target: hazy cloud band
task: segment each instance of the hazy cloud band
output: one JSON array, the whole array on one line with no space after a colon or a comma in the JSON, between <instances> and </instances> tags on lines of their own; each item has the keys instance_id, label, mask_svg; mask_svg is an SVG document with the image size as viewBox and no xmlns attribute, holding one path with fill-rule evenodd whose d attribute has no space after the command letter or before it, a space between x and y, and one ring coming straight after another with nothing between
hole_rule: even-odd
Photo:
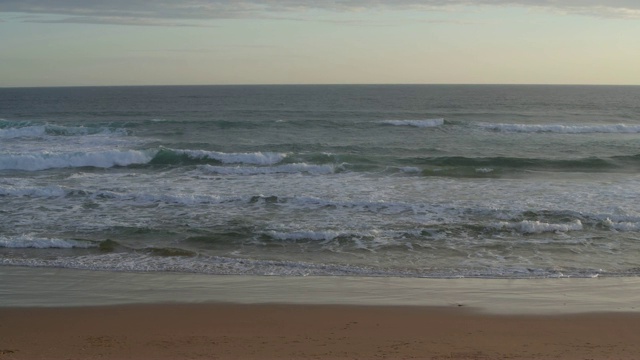
<instances>
[{"instance_id":1,"label":"hazy cloud band","mask_svg":"<svg viewBox=\"0 0 640 360\"><path fill-rule=\"evenodd\" d=\"M540 8L567 13L592 16L617 18L640 19L640 1L636 0L478 0L474 1L458 0L351 0L318 1L314 0L188 0L184 1L162 0L0 0L0 12L10 12L60 15L69 17L54 22L110 23L114 24L169 25L178 20L202 20L248 18L273 18L284 14L299 15L311 10L322 10L330 12L351 12L367 10L397 9L434 10L462 6L518 6Z\"/></svg>"}]
</instances>

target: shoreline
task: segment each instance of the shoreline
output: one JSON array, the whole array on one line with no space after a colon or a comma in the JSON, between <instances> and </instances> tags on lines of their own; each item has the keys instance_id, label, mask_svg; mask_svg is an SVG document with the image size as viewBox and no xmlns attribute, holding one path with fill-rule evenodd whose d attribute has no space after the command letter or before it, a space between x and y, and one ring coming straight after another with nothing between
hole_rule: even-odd
<instances>
[{"instance_id":1,"label":"shoreline","mask_svg":"<svg viewBox=\"0 0 640 360\"><path fill-rule=\"evenodd\" d=\"M281 304L139 304L130 305L54 308L0 308L0 360L40 359L57 360L104 359L168 359L341 359L541 359L558 358L570 360L587 359L635 359L640 351L637 334L640 329L640 314L608 313L545 315L497 315L477 313L468 309L415 306L285 305Z\"/></svg>"},{"instance_id":2,"label":"shoreline","mask_svg":"<svg viewBox=\"0 0 640 360\"><path fill-rule=\"evenodd\" d=\"M116 273L62 269L0 267L0 360L171 359L323 359L336 360L359 359L541 359L558 358L570 360L599 359L635 359L640 350L637 334L640 330L640 278L562 279L527 280L364 278L304 277L296 278L200 275L163 273Z\"/></svg>"},{"instance_id":3,"label":"shoreline","mask_svg":"<svg viewBox=\"0 0 640 360\"><path fill-rule=\"evenodd\" d=\"M487 314L542 315L588 313L640 313L640 277L529 279L470 279L388 278L360 277L294 277L190 274L180 273L135 273L80 270L53 268L39 268L0 266L0 307L69 307L178 303L191 304L208 303L391 306L462 307Z\"/></svg>"}]
</instances>

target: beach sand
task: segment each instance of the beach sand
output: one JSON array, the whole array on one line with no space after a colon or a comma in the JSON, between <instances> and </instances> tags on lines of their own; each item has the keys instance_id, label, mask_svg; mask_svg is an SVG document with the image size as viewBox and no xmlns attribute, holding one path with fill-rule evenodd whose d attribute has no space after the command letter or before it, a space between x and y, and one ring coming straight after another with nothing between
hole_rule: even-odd
<instances>
[{"instance_id":1,"label":"beach sand","mask_svg":"<svg viewBox=\"0 0 640 360\"><path fill-rule=\"evenodd\" d=\"M505 359L640 359L640 278L550 279L501 280L497 279L447 279L221 276L167 273L122 273L60 269L0 267L0 360L19 359L103 359Z\"/></svg>"},{"instance_id":2,"label":"beach sand","mask_svg":"<svg viewBox=\"0 0 640 360\"><path fill-rule=\"evenodd\" d=\"M94 307L47 308L0 308L0 359L114 359L466 359L637 359L640 353L640 314L508 315L481 314L462 307L360 306L322 305L165 304L161 305L126 305Z\"/></svg>"}]
</instances>

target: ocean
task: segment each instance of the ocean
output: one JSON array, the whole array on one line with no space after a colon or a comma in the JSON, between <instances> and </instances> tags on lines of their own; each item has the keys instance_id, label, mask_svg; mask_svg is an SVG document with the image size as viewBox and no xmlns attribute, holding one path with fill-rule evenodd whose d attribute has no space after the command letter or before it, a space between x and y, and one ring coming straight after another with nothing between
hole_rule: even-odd
<instances>
[{"instance_id":1,"label":"ocean","mask_svg":"<svg viewBox=\"0 0 640 360\"><path fill-rule=\"evenodd\" d=\"M467 278L533 278L638 276L640 267L640 86L450 85L291 85L287 86L199 86L0 88L0 266L7 267L61 268L118 272L162 272L234 275Z\"/></svg>"}]
</instances>

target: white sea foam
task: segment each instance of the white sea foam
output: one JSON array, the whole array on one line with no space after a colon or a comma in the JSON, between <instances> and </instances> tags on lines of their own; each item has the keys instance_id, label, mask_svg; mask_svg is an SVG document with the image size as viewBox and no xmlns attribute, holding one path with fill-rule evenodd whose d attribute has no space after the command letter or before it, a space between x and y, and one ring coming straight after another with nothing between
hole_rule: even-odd
<instances>
[{"instance_id":1,"label":"white sea foam","mask_svg":"<svg viewBox=\"0 0 640 360\"><path fill-rule=\"evenodd\" d=\"M46 124L46 130L47 134L58 135L74 136L95 135L114 135L123 136L127 135L127 131L124 129L113 129L105 127L97 127L97 128L81 126L66 126L51 124Z\"/></svg>"},{"instance_id":2,"label":"white sea foam","mask_svg":"<svg viewBox=\"0 0 640 360\"><path fill-rule=\"evenodd\" d=\"M245 199L238 197L223 197L215 195L191 193L160 193L138 192L119 192L104 190L88 193L89 198L96 200L106 199L136 205L144 205L158 203L181 205L217 204L237 201L244 203Z\"/></svg>"},{"instance_id":3,"label":"white sea foam","mask_svg":"<svg viewBox=\"0 0 640 360\"><path fill-rule=\"evenodd\" d=\"M248 202L247 198L239 197L223 197L216 195L209 194L187 193L173 192L175 193L161 193L139 192L135 191L129 192L119 192L107 190L85 190L69 188L54 185L41 187L33 186L7 185L0 185L0 197L20 197L43 198L58 198L77 195L84 196L90 199L95 200L105 199L126 202L127 204L142 205L157 203L184 205L217 204L231 202Z\"/></svg>"},{"instance_id":4,"label":"white sea foam","mask_svg":"<svg viewBox=\"0 0 640 360\"><path fill-rule=\"evenodd\" d=\"M21 235L17 236L11 237L0 236L0 248L35 248L40 249L59 248L63 249L78 248L88 248L97 247L97 244L85 241L70 240L62 239L37 237L30 235Z\"/></svg>"},{"instance_id":5,"label":"white sea foam","mask_svg":"<svg viewBox=\"0 0 640 360\"><path fill-rule=\"evenodd\" d=\"M387 271L347 265L318 264L303 262L241 259L222 257L208 257L156 256L139 253L113 253L109 254L92 255L73 257L61 257L56 259L16 258L0 258L0 265L5 265L39 267L59 267L92 270L150 272L160 271L198 273L224 275L267 275L290 276L306 276L310 275L323 276L342 276L346 275L361 276L398 276L415 275L398 271Z\"/></svg>"},{"instance_id":6,"label":"white sea foam","mask_svg":"<svg viewBox=\"0 0 640 360\"><path fill-rule=\"evenodd\" d=\"M45 135L46 131L45 126L29 126L25 127L0 129L0 138L5 139L19 138L28 137L39 137Z\"/></svg>"},{"instance_id":7,"label":"white sea foam","mask_svg":"<svg viewBox=\"0 0 640 360\"><path fill-rule=\"evenodd\" d=\"M288 174L305 173L315 175L324 175L334 173L334 167L331 165L311 165L304 163L298 163L294 164L289 164L271 167L231 167L204 165L199 167L201 171L208 173L224 175L254 175L277 174Z\"/></svg>"},{"instance_id":8,"label":"white sea foam","mask_svg":"<svg viewBox=\"0 0 640 360\"><path fill-rule=\"evenodd\" d=\"M317 231L309 230L287 231L283 232L279 231L269 231L261 233L274 240L285 242L304 242L320 244L324 249L334 252L357 250L364 250L373 252L390 247L403 247L409 250L413 250L413 245L410 240L407 240L407 236L421 236L422 230L403 231L370 229L366 230L357 230L343 231L325 230ZM334 242L335 239L349 240L347 241Z\"/></svg>"},{"instance_id":9,"label":"white sea foam","mask_svg":"<svg viewBox=\"0 0 640 360\"><path fill-rule=\"evenodd\" d=\"M490 173L494 171L494 169L490 168L478 168L474 170L478 173Z\"/></svg>"},{"instance_id":10,"label":"white sea foam","mask_svg":"<svg viewBox=\"0 0 640 360\"><path fill-rule=\"evenodd\" d=\"M353 209L361 211L388 214L399 214L405 212L417 213L431 207L429 205L395 202L375 201L348 201L330 200L314 197L294 197L289 200L290 203L303 207L335 207L349 209Z\"/></svg>"},{"instance_id":11,"label":"white sea foam","mask_svg":"<svg viewBox=\"0 0 640 360\"><path fill-rule=\"evenodd\" d=\"M132 150L122 151L112 150L107 151L68 153L63 153L45 152L33 154L0 154L0 170L20 170L33 171L57 168L82 167L89 167L108 168L116 166L126 166L136 164L146 164L153 158L155 152Z\"/></svg>"},{"instance_id":12,"label":"white sea foam","mask_svg":"<svg viewBox=\"0 0 640 360\"><path fill-rule=\"evenodd\" d=\"M178 154L183 154L196 159L211 159L230 164L237 163L259 165L271 165L276 164L283 160L287 155L282 153L266 152L244 153L226 153L202 150L177 150L171 149Z\"/></svg>"},{"instance_id":13,"label":"white sea foam","mask_svg":"<svg viewBox=\"0 0 640 360\"><path fill-rule=\"evenodd\" d=\"M444 124L444 118L438 118L436 119L410 120L385 120L381 122L382 124L398 126L410 126L423 128L432 127L436 127L440 126Z\"/></svg>"},{"instance_id":14,"label":"white sea foam","mask_svg":"<svg viewBox=\"0 0 640 360\"><path fill-rule=\"evenodd\" d=\"M478 126L487 130L504 132L527 133L553 133L574 134L597 133L640 133L640 125L615 124L607 125L573 125L551 124L541 125L543 124L499 124L483 123Z\"/></svg>"},{"instance_id":15,"label":"white sea foam","mask_svg":"<svg viewBox=\"0 0 640 360\"><path fill-rule=\"evenodd\" d=\"M640 229L640 223L638 222L615 222L608 218L603 221L604 225L609 228L617 231L626 232L632 232L639 231Z\"/></svg>"},{"instance_id":16,"label":"white sea foam","mask_svg":"<svg viewBox=\"0 0 640 360\"><path fill-rule=\"evenodd\" d=\"M156 194L140 194L135 196L135 200L143 202L160 202L172 204L188 205L207 204L219 204L217 203L233 201L227 198L222 198L218 196L212 195L184 194L164 194L160 195Z\"/></svg>"},{"instance_id":17,"label":"white sea foam","mask_svg":"<svg viewBox=\"0 0 640 360\"><path fill-rule=\"evenodd\" d=\"M155 256L142 253L111 253L105 254L70 257L46 258L12 258L0 257L0 266L48 267L121 272L170 272L224 275L292 276L348 276L381 277L468 278L554 278L570 277L581 278L591 278L602 274L610 276L623 275L637 275L637 272L624 272L620 273L589 269L566 273L553 269L542 269L527 267L513 267L495 266L489 269L481 270L470 269L466 271L441 269L430 269L426 271L406 269L383 269L361 266L337 264L316 263L297 261L260 260L213 256L197 256L193 257L175 256Z\"/></svg>"},{"instance_id":18,"label":"white sea foam","mask_svg":"<svg viewBox=\"0 0 640 360\"><path fill-rule=\"evenodd\" d=\"M583 230L583 223L579 220L575 220L570 223L556 224L534 221L525 220L518 222L500 222L492 225L495 229L509 229L526 234L538 234L548 232L561 232L578 231Z\"/></svg>"},{"instance_id":19,"label":"white sea foam","mask_svg":"<svg viewBox=\"0 0 640 360\"><path fill-rule=\"evenodd\" d=\"M404 167L400 168L401 171L407 173L419 173L421 170L419 168L415 167Z\"/></svg>"}]
</instances>

